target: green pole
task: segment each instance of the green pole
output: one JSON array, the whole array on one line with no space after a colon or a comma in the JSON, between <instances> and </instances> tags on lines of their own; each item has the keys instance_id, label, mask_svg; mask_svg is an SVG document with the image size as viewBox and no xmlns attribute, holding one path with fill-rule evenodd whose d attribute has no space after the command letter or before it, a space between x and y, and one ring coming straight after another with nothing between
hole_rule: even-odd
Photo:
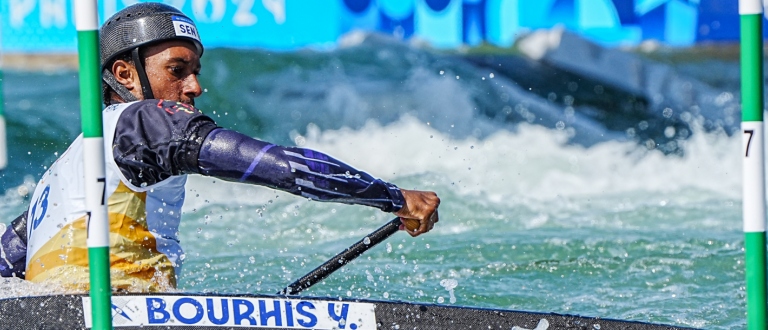
<instances>
[{"instance_id":1,"label":"green pole","mask_svg":"<svg viewBox=\"0 0 768 330\"><path fill-rule=\"evenodd\" d=\"M97 0L75 0L76 23L78 44L80 94L81 108L81 124L83 133L85 186L85 204L87 212L87 238L90 280L90 289L92 324L92 329L112 329L109 247L109 225L105 200L105 156L103 136L101 106L101 86Z\"/></svg>"},{"instance_id":2,"label":"green pole","mask_svg":"<svg viewBox=\"0 0 768 330\"><path fill-rule=\"evenodd\" d=\"M741 24L741 74L743 149L743 218L745 237L745 254L747 325L748 330L766 329L766 261L766 215L764 158L763 107L762 23L763 17L763 8L761 0L739 0L739 9Z\"/></svg>"}]
</instances>

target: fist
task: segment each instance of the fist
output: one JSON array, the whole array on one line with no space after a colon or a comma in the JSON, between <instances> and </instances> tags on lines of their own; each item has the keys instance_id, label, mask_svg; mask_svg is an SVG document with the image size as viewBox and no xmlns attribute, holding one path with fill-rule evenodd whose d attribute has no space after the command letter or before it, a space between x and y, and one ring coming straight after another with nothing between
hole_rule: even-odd
<instances>
[{"instance_id":1,"label":"fist","mask_svg":"<svg viewBox=\"0 0 768 330\"><path fill-rule=\"evenodd\" d=\"M400 230L406 230L411 236L415 237L430 231L439 220L438 212L437 210L440 203L440 200L436 193L429 191L421 191L400 189L405 199L405 204L402 209L394 214L401 218L402 224Z\"/></svg>"}]
</instances>

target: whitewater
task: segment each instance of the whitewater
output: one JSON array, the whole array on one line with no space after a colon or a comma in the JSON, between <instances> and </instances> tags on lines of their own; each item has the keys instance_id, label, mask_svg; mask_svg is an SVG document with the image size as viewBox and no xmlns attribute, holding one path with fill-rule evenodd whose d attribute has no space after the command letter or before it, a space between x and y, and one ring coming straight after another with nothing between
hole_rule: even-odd
<instances>
[{"instance_id":1,"label":"whitewater","mask_svg":"<svg viewBox=\"0 0 768 330\"><path fill-rule=\"evenodd\" d=\"M738 100L737 77L714 81L702 77L715 60L680 64L643 59L672 71L700 96L683 105L647 100L645 113L622 113L616 118L594 115L612 110L580 93L604 91L614 105L625 101L627 93L597 76L573 76L573 72L557 71L557 76L570 81L553 80L528 86L513 73L487 67L476 55L434 52L412 45L374 39L333 50L274 53L257 50L206 50L201 79L206 90L198 105L222 126L283 144L320 150L403 188L436 191L441 198L440 221L432 232L414 239L400 232L304 293L308 295L408 301L574 314L718 329L745 327L743 234L741 230L741 136L732 132L734 123L712 117L713 103L728 108ZM360 206L314 202L274 190L191 175L179 234L186 253L178 290L183 292L274 293L391 219L393 215ZM79 132L76 71L45 72L9 71L5 77L11 165L1 176L0 214L7 223L24 210L40 174ZM3 297L48 294L57 289L6 278L0 285ZM519 64L515 69L555 70L556 64L524 60L517 53L504 60ZM728 73L739 68L730 61L716 60L717 69Z\"/></svg>"}]
</instances>

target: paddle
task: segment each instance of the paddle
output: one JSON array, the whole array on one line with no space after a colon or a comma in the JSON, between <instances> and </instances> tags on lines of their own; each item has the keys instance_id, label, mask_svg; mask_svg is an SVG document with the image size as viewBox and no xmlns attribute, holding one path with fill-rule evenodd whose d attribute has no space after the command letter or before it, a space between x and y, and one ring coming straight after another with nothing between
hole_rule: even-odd
<instances>
[{"instance_id":1,"label":"paddle","mask_svg":"<svg viewBox=\"0 0 768 330\"><path fill-rule=\"evenodd\" d=\"M294 295L304 290L321 281L335 271L353 260L372 247L385 240L399 230L402 223L399 217L393 219L383 226L368 235L363 239L357 242L299 279L277 293L284 295ZM406 226L410 231L418 227L418 221L407 219Z\"/></svg>"}]
</instances>

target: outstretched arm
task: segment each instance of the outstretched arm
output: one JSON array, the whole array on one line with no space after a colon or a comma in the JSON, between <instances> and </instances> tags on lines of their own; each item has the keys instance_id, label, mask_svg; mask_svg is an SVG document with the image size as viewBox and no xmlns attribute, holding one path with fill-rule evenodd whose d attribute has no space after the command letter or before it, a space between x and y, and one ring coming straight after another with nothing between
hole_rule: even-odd
<instances>
[{"instance_id":1,"label":"outstretched arm","mask_svg":"<svg viewBox=\"0 0 768 330\"><path fill-rule=\"evenodd\" d=\"M291 147L284 147L251 138L235 131L218 128L209 133L200 150L198 165L201 174L218 177L232 181L253 183L286 191L315 200L365 205L376 207L386 212L393 212L402 218L409 234L415 237L430 230L438 220L437 210L440 200L434 192L407 190L402 190L394 185L375 178L325 154L314 150Z\"/></svg>"},{"instance_id":2,"label":"outstretched arm","mask_svg":"<svg viewBox=\"0 0 768 330\"><path fill-rule=\"evenodd\" d=\"M237 132L221 128L217 128L209 133L203 143L198 156L198 166L201 174L218 177L227 180L262 185L285 191L315 200L365 205L376 207L386 212L395 212L401 210L405 200L399 188L356 169L325 154L314 150L292 147L285 147L254 139Z\"/></svg>"},{"instance_id":3,"label":"outstretched arm","mask_svg":"<svg viewBox=\"0 0 768 330\"><path fill-rule=\"evenodd\" d=\"M197 173L218 177L226 180L263 185L289 192L316 200L366 205L392 212L401 217L411 236L417 236L430 230L438 220L437 211L439 200L434 192L402 190L391 184L375 178L327 155L310 149L277 146L230 130L218 128L214 121L192 106L175 102L156 100L146 100L134 103L124 110L117 123L113 145L113 158L127 181L136 187L144 186L149 187L172 176L187 173Z\"/></svg>"}]
</instances>

